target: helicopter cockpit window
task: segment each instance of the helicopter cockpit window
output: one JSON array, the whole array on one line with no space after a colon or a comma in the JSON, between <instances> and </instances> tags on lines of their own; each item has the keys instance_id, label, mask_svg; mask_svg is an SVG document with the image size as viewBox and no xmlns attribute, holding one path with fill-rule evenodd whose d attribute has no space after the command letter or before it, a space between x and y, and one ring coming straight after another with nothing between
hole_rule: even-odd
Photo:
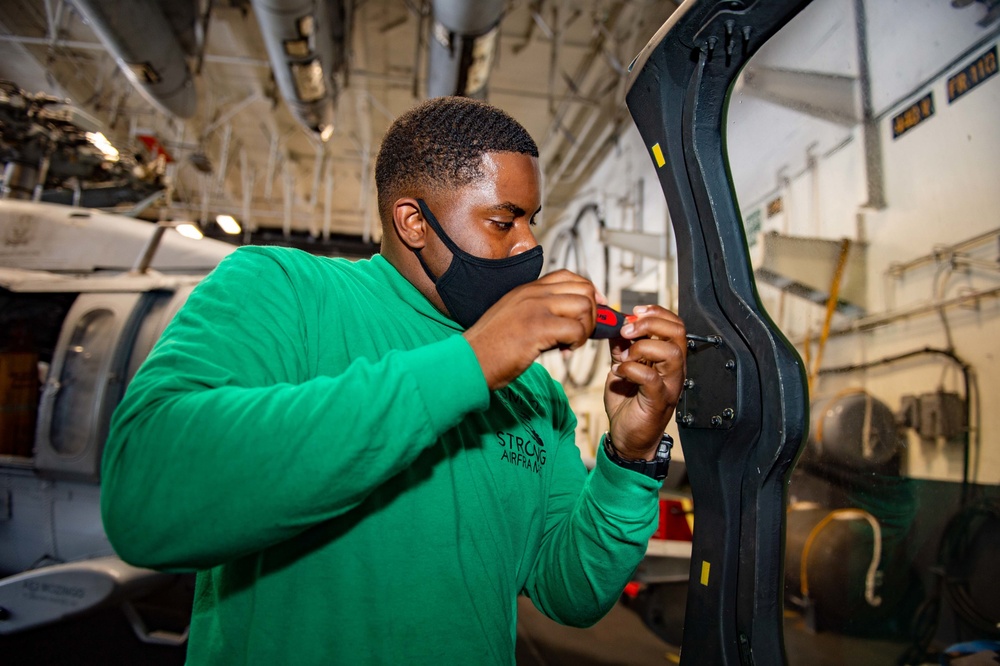
<instances>
[{"instance_id":1,"label":"helicopter cockpit window","mask_svg":"<svg viewBox=\"0 0 1000 666\"><path fill-rule=\"evenodd\" d=\"M89 429L79 427L94 421L94 391L101 383L100 373L116 339L113 330L116 323L114 313L108 310L98 309L86 314L75 326L60 377L56 378L60 385L54 404L50 439L53 451L66 456L80 455L88 444Z\"/></svg>"},{"instance_id":2,"label":"helicopter cockpit window","mask_svg":"<svg viewBox=\"0 0 1000 666\"><path fill-rule=\"evenodd\" d=\"M806 363L811 416L808 441L790 480L785 556L785 639L790 663L872 664L936 662L944 647L973 639L999 638L1000 597L994 559L1000 535L1000 413L989 407L1000 393L996 338L1000 333L1000 191L996 185L1000 162L1000 80L997 63L1000 21L987 2L886 2L827 0L810 4L751 59L732 90L725 127L729 161L761 302Z\"/></svg>"}]
</instances>

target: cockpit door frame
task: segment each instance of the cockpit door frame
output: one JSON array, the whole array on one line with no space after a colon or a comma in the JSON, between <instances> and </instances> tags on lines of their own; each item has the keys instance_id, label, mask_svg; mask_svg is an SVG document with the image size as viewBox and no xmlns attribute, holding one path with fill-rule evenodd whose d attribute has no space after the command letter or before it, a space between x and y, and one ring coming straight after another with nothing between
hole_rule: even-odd
<instances>
[{"instance_id":1,"label":"cockpit door frame","mask_svg":"<svg viewBox=\"0 0 1000 666\"><path fill-rule=\"evenodd\" d=\"M724 125L731 87L742 67L764 42L801 10L810 0L694 0L682 4L632 63L626 103L654 162L670 213L678 253L679 311L689 332L686 388L676 414L694 501L695 524L681 664L786 664L783 637L784 515L788 477L807 434L808 406L804 365L794 349L764 312L756 291L742 220L737 208L726 157Z\"/></svg>"}]
</instances>

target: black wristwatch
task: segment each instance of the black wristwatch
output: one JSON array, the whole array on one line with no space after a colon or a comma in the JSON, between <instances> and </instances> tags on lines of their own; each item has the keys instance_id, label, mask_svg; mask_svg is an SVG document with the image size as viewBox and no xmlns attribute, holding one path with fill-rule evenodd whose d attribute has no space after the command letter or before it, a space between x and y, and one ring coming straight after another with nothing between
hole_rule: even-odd
<instances>
[{"instance_id":1,"label":"black wristwatch","mask_svg":"<svg viewBox=\"0 0 1000 666\"><path fill-rule=\"evenodd\" d=\"M610 433L606 433L604 437L604 450L610 461L621 467L638 472L659 481L667 478L671 454L671 450L674 442L669 434L664 433L657 447L655 456L652 461L642 460L631 460L622 458L612 444Z\"/></svg>"}]
</instances>

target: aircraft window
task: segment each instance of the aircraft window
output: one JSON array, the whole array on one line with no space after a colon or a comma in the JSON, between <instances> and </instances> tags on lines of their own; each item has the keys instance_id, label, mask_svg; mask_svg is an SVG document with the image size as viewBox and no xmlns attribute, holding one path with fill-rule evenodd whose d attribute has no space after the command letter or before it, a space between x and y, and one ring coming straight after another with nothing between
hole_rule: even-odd
<instances>
[{"instance_id":1,"label":"aircraft window","mask_svg":"<svg viewBox=\"0 0 1000 666\"><path fill-rule=\"evenodd\" d=\"M51 424L51 445L57 453L68 456L78 455L84 452L91 425L95 417L94 410L98 402L95 398L107 378L101 376L101 367L111 350L114 340L114 315L110 310L96 309L85 314L76 325L67 349L67 355L59 380L60 388L55 399Z\"/></svg>"},{"instance_id":2,"label":"aircraft window","mask_svg":"<svg viewBox=\"0 0 1000 666\"><path fill-rule=\"evenodd\" d=\"M997 638L1000 601L994 561L1000 539L1000 447L995 446L1000 415L987 407L1000 391L995 355L1000 326L1000 230L996 213L1000 208L1000 133L996 121L1000 90L997 61L1000 22L985 21L986 3L827 0L810 4L751 59L732 90L725 127L729 163L762 304L804 360L810 389L810 435L790 481L785 560L785 641L790 663L935 663L942 648L972 638Z\"/></svg>"}]
</instances>

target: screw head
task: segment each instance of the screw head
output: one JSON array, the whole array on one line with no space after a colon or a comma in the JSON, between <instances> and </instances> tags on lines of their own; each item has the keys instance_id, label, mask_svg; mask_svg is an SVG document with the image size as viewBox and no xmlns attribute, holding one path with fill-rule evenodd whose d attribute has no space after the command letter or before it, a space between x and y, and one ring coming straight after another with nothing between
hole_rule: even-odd
<instances>
[{"instance_id":1,"label":"screw head","mask_svg":"<svg viewBox=\"0 0 1000 666\"><path fill-rule=\"evenodd\" d=\"M736 366L736 361L731 359L727 361L726 360L725 367L727 370L735 370Z\"/></svg>"},{"instance_id":2,"label":"screw head","mask_svg":"<svg viewBox=\"0 0 1000 666\"><path fill-rule=\"evenodd\" d=\"M689 389L693 388L695 385L695 381L689 378L684 380L683 387L685 389Z\"/></svg>"},{"instance_id":3,"label":"screw head","mask_svg":"<svg viewBox=\"0 0 1000 666\"><path fill-rule=\"evenodd\" d=\"M694 419L693 415L690 413L686 413L681 419L681 423L684 425L690 425L693 423Z\"/></svg>"},{"instance_id":4,"label":"screw head","mask_svg":"<svg viewBox=\"0 0 1000 666\"><path fill-rule=\"evenodd\" d=\"M734 418L735 414L734 410L731 408L725 408L722 415L725 419L729 420Z\"/></svg>"},{"instance_id":5,"label":"screw head","mask_svg":"<svg viewBox=\"0 0 1000 666\"><path fill-rule=\"evenodd\" d=\"M710 420L712 426L717 427L721 426L722 424L722 419L721 417L717 415L713 415Z\"/></svg>"}]
</instances>

